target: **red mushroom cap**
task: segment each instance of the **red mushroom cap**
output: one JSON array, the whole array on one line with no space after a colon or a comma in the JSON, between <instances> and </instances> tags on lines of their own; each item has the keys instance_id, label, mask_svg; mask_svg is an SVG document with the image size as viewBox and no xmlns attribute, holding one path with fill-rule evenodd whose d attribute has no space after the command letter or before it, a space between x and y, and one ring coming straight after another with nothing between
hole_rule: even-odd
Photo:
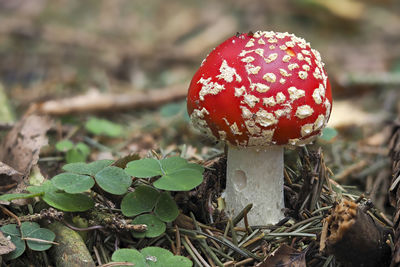
<instances>
[{"instance_id":1,"label":"red mushroom cap","mask_svg":"<svg viewBox=\"0 0 400 267\"><path fill-rule=\"evenodd\" d=\"M309 44L303 39L287 33L263 32L259 31L253 34L241 34L230 38L214 49L202 63L192 80L188 91L187 106L189 114L195 127L233 145L242 146L297 145L307 143L320 133L330 117L332 99L330 85L318 51L311 48Z\"/></svg>"}]
</instances>

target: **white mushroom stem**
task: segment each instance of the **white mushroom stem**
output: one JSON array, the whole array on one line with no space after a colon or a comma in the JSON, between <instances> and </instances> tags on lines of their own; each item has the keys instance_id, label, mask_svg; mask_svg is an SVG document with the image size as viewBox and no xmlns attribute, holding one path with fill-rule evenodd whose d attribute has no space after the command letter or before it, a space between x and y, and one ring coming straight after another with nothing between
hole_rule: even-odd
<instances>
[{"instance_id":1,"label":"white mushroom stem","mask_svg":"<svg viewBox=\"0 0 400 267\"><path fill-rule=\"evenodd\" d=\"M260 225L275 224L284 218L283 210L284 206L284 199L283 188L284 184L283 177L283 154L284 148L281 146L273 146L261 149L257 148L240 148L228 146L226 194L225 198L228 214L231 216L237 215L245 206L251 203L253 204L251 211L247 214L248 220L250 225Z\"/></svg>"}]
</instances>

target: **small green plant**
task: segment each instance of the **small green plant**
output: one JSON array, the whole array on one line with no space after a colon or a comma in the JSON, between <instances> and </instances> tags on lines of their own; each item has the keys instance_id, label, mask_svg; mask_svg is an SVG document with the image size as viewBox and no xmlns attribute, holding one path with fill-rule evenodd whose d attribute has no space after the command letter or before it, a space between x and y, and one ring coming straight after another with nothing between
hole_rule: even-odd
<instances>
[{"instance_id":1,"label":"small green plant","mask_svg":"<svg viewBox=\"0 0 400 267\"><path fill-rule=\"evenodd\" d=\"M123 128L121 125L117 124L105 119L101 119L94 117L92 117L86 122L85 127L87 131L95 135L101 135L109 137L120 137L123 133Z\"/></svg>"},{"instance_id":2,"label":"small green plant","mask_svg":"<svg viewBox=\"0 0 400 267\"><path fill-rule=\"evenodd\" d=\"M133 161L127 164L126 171L129 175L141 178L151 178L157 176L161 176L153 184L155 188L171 191L187 191L191 190L200 184L203 178L202 174L204 170L202 166L193 163L189 163L184 159L180 157L170 157L162 160L158 160L150 158Z\"/></svg>"},{"instance_id":3,"label":"small green plant","mask_svg":"<svg viewBox=\"0 0 400 267\"><path fill-rule=\"evenodd\" d=\"M65 165L63 168L66 172L53 177L52 181L53 185L59 189L69 193L79 193L84 192L92 188L96 182L98 186L107 192L116 195L122 195L126 193L128 188L131 184L131 177L125 173L122 169L114 166L109 166L114 162L111 160L100 160L88 164L84 163L73 163Z\"/></svg>"},{"instance_id":4,"label":"small green plant","mask_svg":"<svg viewBox=\"0 0 400 267\"><path fill-rule=\"evenodd\" d=\"M68 140L62 140L58 142L57 142L55 148L59 151L65 153L65 158L67 163L82 162L86 161L86 160L90 153L90 148L85 144L81 142L74 144L72 141Z\"/></svg>"},{"instance_id":5,"label":"small green plant","mask_svg":"<svg viewBox=\"0 0 400 267\"><path fill-rule=\"evenodd\" d=\"M125 170L115 166L111 166L114 162L111 160L101 160L86 164L82 162L66 164L63 168L66 172L54 176L51 180L46 182L39 186L30 186L26 189L31 193L7 194L0 196L0 200L7 201L22 198L31 198L39 196L47 203L51 206L64 211L84 211L93 207L94 201L84 192L88 191L96 184L106 192L116 195L122 195L126 193L132 182L131 175L141 178L146 178L159 177L153 184L154 187L161 190L174 191L187 191L193 189L201 183L203 178L202 175L204 168L198 164L188 163L185 159L178 157L171 157L166 159L158 160L149 158L129 162ZM168 221L161 211L161 205L164 204L169 209L176 210L169 203L174 200L169 200L167 194L158 192L154 194L154 203L157 203L158 199L163 199L162 204L156 204L152 204L149 210L144 210L138 213L147 212L153 209L156 215L164 221ZM131 216L137 215L128 209L123 210ZM132 194L127 194L123 202L127 202L132 196Z\"/></svg>"},{"instance_id":6,"label":"small green plant","mask_svg":"<svg viewBox=\"0 0 400 267\"><path fill-rule=\"evenodd\" d=\"M55 187L51 181L45 181L42 185L38 186L30 186L26 189L30 192L34 194L38 194L47 204L55 208L63 211L72 212L76 212L85 211L94 207L94 203L93 199L86 194L81 193L79 194L72 194L61 191L56 187Z\"/></svg>"},{"instance_id":7,"label":"small green plant","mask_svg":"<svg viewBox=\"0 0 400 267\"><path fill-rule=\"evenodd\" d=\"M190 267L194 264L187 258L182 256L175 256L169 251L165 249L158 247L147 247L139 251L135 249L120 249L114 252L112 256L112 262L127 262L135 264L135 267L151 267L149 266L158 267ZM117 265L120 266L125 266L123 265Z\"/></svg>"},{"instance_id":8,"label":"small green plant","mask_svg":"<svg viewBox=\"0 0 400 267\"><path fill-rule=\"evenodd\" d=\"M138 216L131 222L134 224L146 224L148 229L144 232L132 232L132 235L137 238L150 237L148 238L156 237L165 232L166 227L165 223L174 221L180 212L175 202L171 197L168 192L160 192L152 187L144 185L141 185L136 188L134 192L128 193L123 199L121 203L121 210L124 215L128 217Z\"/></svg>"},{"instance_id":9,"label":"small green plant","mask_svg":"<svg viewBox=\"0 0 400 267\"><path fill-rule=\"evenodd\" d=\"M114 160L101 160L89 163L80 162L67 164L63 166L64 173L58 174L51 179L38 186L30 186L26 188L29 193L9 194L0 196L0 200L7 201L20 198L40 197L49 205L60 210L68 212L76 212L85 211L94 207L94 201L89 194L95 185L99 187L106 192L115 195L124 195L121 204L121 213L127 217L134 217L131 224L145 224L147 228L146 232L131 232L135 238L151 238L156 237L164 233L166 229L166 224L175 220L179 214L178 207L168 191L188 191L199 185L202 181L204 168L198 164L190 163L180 157L172 157L159 160L150 158L130 161L126 166L125 170L114 165ZM143 185L144 181L138 181L135 185L135 191L127 193L132 183L131 176L148 179L149 185Z\"/></svg>"},{"instance_id":10,"label":"small green plant","mask_svg":"<svg viewBox=\"0 0 400 267\"><path fill-rule=\"evenodd\" d=\"M32 222L23 222L20 228L15 224L10 224L2 226L0 229L4 234L5 236L9 236L11 240L17 248L15 250L6 255L6 259L9 260L15 259L23 254L27 246L34 251L43 251L49 249L52 245L55 238L55 234L51 231L45 228L40 228L39 224Z\"/></svg>"}]
</instances>

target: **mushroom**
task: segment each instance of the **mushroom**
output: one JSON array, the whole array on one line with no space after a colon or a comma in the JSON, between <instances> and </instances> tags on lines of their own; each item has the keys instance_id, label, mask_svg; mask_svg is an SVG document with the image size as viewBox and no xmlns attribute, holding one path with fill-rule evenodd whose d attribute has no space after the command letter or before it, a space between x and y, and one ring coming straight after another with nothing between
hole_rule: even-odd
<instances>
[{"instance_id":1,"label":"mushroom","mask_svg":"<svg viewBox=\"0 0 400 267\"><path fill-rule=\"evenodd\" d=\"M214 49L202 63L192 80L188 91L187 108L193 125L201 131L227 143L228 148L225 199L228 213L232 215L239 212L248 204L253 203L253 209L248 215L249 224L275 224L284 218L283 169L283 156L284 146L297 146L309 143L319 135L329 119L332 101L330 85L319 52L311 48L309 43L293 34L268 31L258 31L254 33L238 34L228 39Z\"/></svg>"}]
</instances>

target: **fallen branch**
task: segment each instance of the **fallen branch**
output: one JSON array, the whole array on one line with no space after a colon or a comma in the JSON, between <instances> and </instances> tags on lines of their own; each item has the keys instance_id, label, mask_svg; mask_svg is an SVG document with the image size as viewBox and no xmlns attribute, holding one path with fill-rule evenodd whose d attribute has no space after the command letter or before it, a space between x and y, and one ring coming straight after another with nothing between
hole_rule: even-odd
<instances>
[{"instance_id":1,"label":"fallen branch","mask_svg":"<svg viewBox=\"0 0 400 267\"><path fill-rule=\"evenodd\" d=\"M55 259L56 263L55 265L59 267L94 267L95 264L84 242L79 234L65 226L59 222L54 222L48 225L48 227L51 230L57 235L55 241L60 245L51 247L50 253L53 259Z\"/></svg>"},{"instance_id":2,"label":"fallen branch","mask_svg":"<svg viewBox=\"0 0 400 267\"><path fill-rule=\"evenodd\" d=\"M187 87L183 85L171 87L157 90L135 91L131 93L121 94L103 94L96 90L91 90L84 94L79 96L57 100L52 100L41 103L36 103L31 106L28 113L35 113L53 115L64 115L74 113L84 113L101 112L113 110L144 108L153 108L169 102L184 99L187 94Z\"/></svg>"}]
</instances>

